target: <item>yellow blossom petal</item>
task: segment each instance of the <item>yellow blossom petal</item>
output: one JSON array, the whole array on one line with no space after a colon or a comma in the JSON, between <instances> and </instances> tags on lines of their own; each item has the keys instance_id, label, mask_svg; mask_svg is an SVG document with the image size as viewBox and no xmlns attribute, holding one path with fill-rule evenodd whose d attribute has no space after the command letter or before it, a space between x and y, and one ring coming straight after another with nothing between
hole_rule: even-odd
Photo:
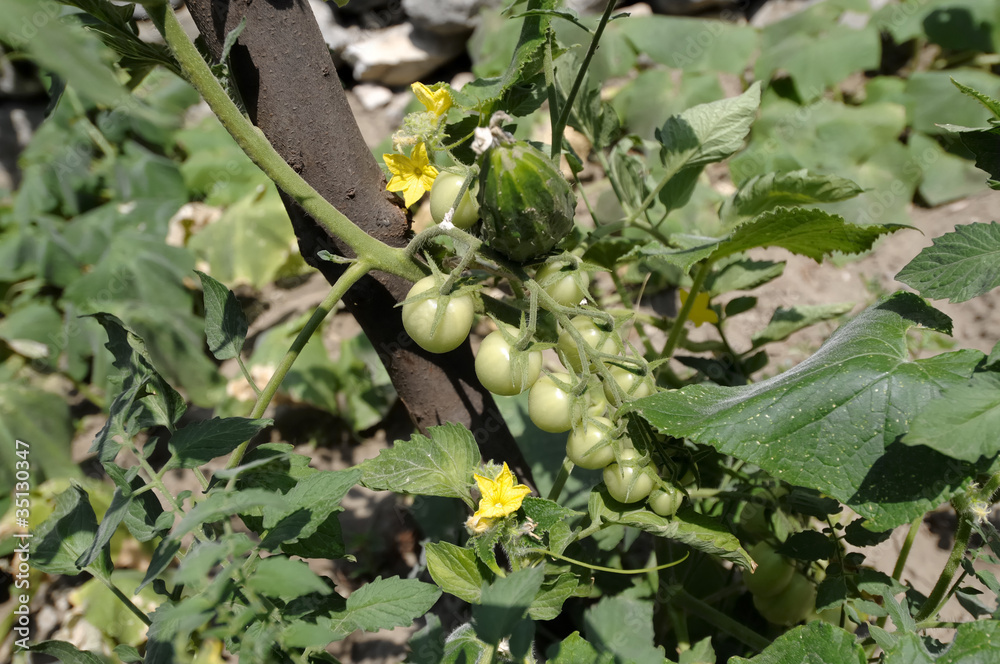
<instances>
[{"instance_id":1,"label":"yellow blossom petal","mask_svg":"<svg viewBox=\"0 0 1000 664\"><path fill-rule=\"evenodd\" d=\"M428 111L440 116L446 113L452 105L452 100L450 94L446 88L441 88L435 92L430 90L427 86L418 82L411 85L411 88L418 100Z\"/></svg>"},{"instance_id":2,"label":"yellow blossom petal","mask_svg":"<svg viewBox=\"0 0 1000 664\"><path fill-rule=\"evenodd\" d=\"M494 519L472 515L467 520L465 524L468 529L474 534L480 534L486 531L492 526Z\"/></svg>"},{"instance_id":3,"label":"yellow blossom petal","mask_svg":"<svg viewBox=\"0 0 1000 664\"><path fill-rule=\"evenodd\" d=\"M392 176L386 188L388 191L403 192L406 207L410 207L420 199L425 192L429 191L438 173L437 169L429 163L426 148L423 143L419 143L414 147L410 157L397 154L383 154L383 159Z\"/></svg>"},{"instance_id":4,"label":"yellow blossom petal","mask_svg":"<svg viewBox=\"0 0 1000 664\"><path fill-rule=\"evenodd\" d=\"M495 481L475 473L474 477L480 490L481 496L477 512L472 516L482 518L499 518L504 517L518 510L525 496L531 493L531 489L525 485L515 484L515 479L505 462L501 472Z\"/></svg>"},{"instance_id":5,"label":"yellow blossom petal","mask_svg":"<svg viewBox=\"0 0 1000 664\"><path fill-rule=\"evenodd\" d=\"M693 322L696 327L700 327L704 323L718 323L719 319L717 313L709 307L709 294L706 292L700 292L696 297L688 317ZM689 291L680 288L680 298L682 307L684 306L689 296Z\"/></svg>"}]
</instances>

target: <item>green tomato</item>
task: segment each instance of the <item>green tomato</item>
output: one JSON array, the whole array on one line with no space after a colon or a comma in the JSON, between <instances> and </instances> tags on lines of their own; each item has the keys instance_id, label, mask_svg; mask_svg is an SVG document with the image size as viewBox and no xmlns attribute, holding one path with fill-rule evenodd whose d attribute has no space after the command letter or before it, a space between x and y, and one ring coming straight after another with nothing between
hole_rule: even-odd
<instances>
[{"instance_id":1,"label":"green tomato","mask_svg":"<svg viewBox=\"0 0 1000 664\"><path fill-rule=\"evenodd\" d=\"M614 427L612 421L604 417L587 418L569 434L567 442L567 456L575 465L585 469L590 469L594 470L603 468L614 461L614 454L609 433Z\"/></svg>"},{"instance_id":2,"label":"green tomato","mask_svg":"<svg viewBox=\"0 0 1000 664\"><path fill-rule=\"evenodd\" d=\"M558 433L570 430L574 421L582 420L585 412L593 417L601 416L606 409L607 403L601 390L595 385L590 386L584 393L582 403L574 403L574 397L557 383L557 380L567 384L572 384L571 375L564 373L555 373L550 376L542 376L534 383L529 393L529 418L543 431Z\"/></svg>"},{"instance_id":3,"label":"green tomato","mask_svg":"<svg viewBox=\"0 0 1000 664\"><path fill-rule=\"evenodd\" d=\"M585 272L576 270L566 271L565 264L555 263L547 263L539 268L535 275L535 280L541 284L546 293L562 306L572 306L579 305L587 296L587 289L590 283L590 276ZM577 277L582 284L578 283Z\"/></svg>"},{"instance_id":4,"label":"green tomato","mask_svg":"<svg viewBox=\"0 0 1000 664\"><path fill-rule=\"evenodd\" d=\"M755 597L768 598L783 592L795 573L795 569L793 565L777 552L766 542L759 542L748 551L757 564L756 570L750 574L744 574L744 581L748 589Z\"/></svg>"},{"instance_id":5,"label":"green tomato","mask_svg":"<svg viewBox=\"0 0 1000 664\"><path fill-rule=\"evenodd\" d=\"M498 330L487 335L480 346L475 359L475 368L477 376L484 387L494 394L508 396L519 394L533 385L539 377L542 364L542 351L520 351L514 348L507 342L502 333ZM518 330L512 330L511 334L516 335Z\"/></svg>"},{"instance_id":6,"label":"green tomato","mask_svg":"<svg viewBox=\"0 0 1000 664\"><path fill-rule=\"evenodd\" d=\"M612 377L626 399L636 399L646 397L653 393L653 386L651 378L647 377L641 377L624 368L615 365L609 368ZM614 399L614 390L607 381L604 385L604 390L607 400L611 403Z\"/></svg>"},{"instance_id":7,"label":"green tomato","mask_svg":"<svg viewBox=\"0 0 1000 664\"><path fill-rule=\"evenodd\" d=\"M430 195L430 212L435 223L440 224L454 203L464 181L464 176L444 170L435 178ZM479 219L478 206L473 197L467 189L453 215L451 221L457 228L467 229L474 225Z\"/></svg>"},{"instance_id":8,"label":"green tomato","mask_svg":"<svg viewBox=\"0 0 1000 664\"><path fill-rule=\"evenodd\" d=\"M648 504L655 513L661 516L668 517L676 514L683 502L684 498L684 494L671 484L665 484L651 493L648 499Z\"/></svg>"},{"instance_id":9,"label":"green tomato","mask_svg":"<svg viewBox=\"0 0 1000 664\"><path fill-rule=\"evenodd\" d=\"M471 296L467 295L432 297L402 305L402 318L404 329L417 344L426 351L434 353L443 353L457 348L469 335L474 319L474 304ZM429 290L439 288L440 284L434 276L428 276L418 281L409 291L407 299L414 297ZM437 326L434 325L438 306L444 307L444 312Z\"/></svg>"},{"instance_id":10,"label":"green tomato","mask_svg":"<svg viewBox=\"0 0 1000 664\"><path fill-rule=\"evenodd\" d=\"M772 623L785 626L790 626L798 623L814 612L817 593L816 587L810 580L800 573L795 573L779 594L765 596L754 595L754 605L764 618Z\"/></svg>"},{"instance_id":11,"label":"green tomato","mask_svg":"<svg viewBox=\"0 0 1000 664\"><path fill-rule=\"evenodd\" d=\"M651 466L637 467L628 463L636 459L640 455L633 449L623 449L620 456L621 463L612 463L604 468L603 477L606 486L611 497L622 503L631 503L643 500L650 494L656 482L655 471Z\"/></svg>"},{"instance_id":12,"label":"green tomato","mask_svg":"<svg viewBox=\"0 0 1000 664\"><path fill-rule=\"evenodd\" d=\"M616 332L609 332L599 329L589 316L580 315L573 318L571 322L588 346L603 354L616 355L621 353L623 345ZM586 358L586 353L581 351L573 337L567 330L562 330L559 335L557 345L561 359L577 372L582 371L583 365L582 355Z\"/></svg>"}]
</instances>

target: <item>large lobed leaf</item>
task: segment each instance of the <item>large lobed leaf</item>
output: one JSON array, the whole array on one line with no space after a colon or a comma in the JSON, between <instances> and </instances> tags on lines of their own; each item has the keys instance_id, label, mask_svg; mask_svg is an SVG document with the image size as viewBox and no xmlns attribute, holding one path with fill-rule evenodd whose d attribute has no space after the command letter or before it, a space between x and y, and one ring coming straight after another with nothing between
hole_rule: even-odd
<instances>
[{"instance_id":1,"label":"large lobed leaf","mask_svg":"<svg viewBox=\"0 0 1000 664\"><path fill-rule=\"evenodd\" d=\"M820 662L824 664L864 664L867 660L863 649L856 642L854 635L838 627L817 620L796 628L782 635L758 655L749 660L741 657L735 657L730 660L730 664L812 664Z\"/></svg>"},{"instance_id":2,"label":"large lobed leaf","mask_svg":"<svg viewBox=\"0 0 1000 664\"><path fill-rule=\"evenodd\" d=\"M473 473L478 472L480 455L472 433L465 427L454 423L428 429L429 437L416 433L408 441L396 441L393 447L383 450L376 458L367 460L361 464L363 485L373 489L396 491L409 494L460 498L472 507L470 490L473 483Z\"/></svg>"},{"instance_id":3,"label":"large lobed leaf","mask_svg":"<svg viewBox=\"0 0 1000 664\"><path fill-rule=\"evenodd\" d=\"M924 249L895 276L897 280L913 288L925 297L935 299L947 298L952 302L963 302L986 293L1000 285L1000 224L993 222L958 225L953 231L934 239L932 246Z\"/></svg>"},{"instance_id":4,"label":"large lobed leaf","mask_svg":"<svg viewBox=\"0 0 1000 664\"><path fill-rule=\"evenodd\" d=\"M901 441L908 445L924 445L950 457L970 462L977 462L981 456L993 458L1000 450L1000 439L996 436L1000 428L1000 374L989 372L974 375L968 385L960 385L944 390L940 398L929 403L918 415L909 431Z\"/></svg>"},{"instance_id":5,"label":"large lobed leaf","mask_svg":"<svg viewBox=\"0 0 1000 664\"><path fill-rule=\"evenodd\" d=\"M632 409L662 432L716 447L720 451L756 465L790 483L819 490L848 505L867 518L866 527L879 531L907 522L940 504L962 489L975 471L970 464L951 459L925 447L911 448L896 442L919 412L947 388L964 385L983 356L979 351L962 350L915 362L907 358L906 331L915 324L950 333L951 321L914 294L900 292L883 299L840 328L814 356L787 372L757 384L734 387L697 385L644 398L631 404Z\"/></svg>"}]
</instances>

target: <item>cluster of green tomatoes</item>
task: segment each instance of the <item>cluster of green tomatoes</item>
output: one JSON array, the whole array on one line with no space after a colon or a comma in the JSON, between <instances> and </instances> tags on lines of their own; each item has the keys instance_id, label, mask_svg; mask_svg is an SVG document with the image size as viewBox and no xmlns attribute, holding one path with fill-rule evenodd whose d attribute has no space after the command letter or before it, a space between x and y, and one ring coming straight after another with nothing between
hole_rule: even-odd
<instances>
[{"instance_id":1,"label":"cluster of green tomatoes","mask_svg":"<svg viewBox=\"0 0 1000 664\"><path fill-rule=\"evenodd\" d=\"M577 467L603 471L603 479L612 498L623 503L633 503L648 499L650 507L661 516L673 516L685 497L675 486L662 480L647 455L640 454L624 431L624 422L615 423L607 415L610 406L654 393L654 380L635 358L626 358L625 345L616 329L602 329L593 317L580 314L570 319L571 330L561 328L555 348L567 372L543 372L542 349L547 346L533 340L530 331L502 324L483 339L475 359L476 374L483 386L495 395L512 396L528 391L528 416L537 427L549 433L567 432L567 458ZM419 346L432 353L448 352L463 343L474 324L475 303L472 294L459 288L443 296L440 290L447 277L436 273L415 283L402 307L403 327ZM545 293L548 304L577 308L588 298L589 276L569 261L555 259L534 268L533 278ZM478 208L468 192L456 203L464 177L445 171L436 178L430 197L431 214L437 224L446 218L459 229L469 228L478 221Z\"/></svg>"}]
</instances>

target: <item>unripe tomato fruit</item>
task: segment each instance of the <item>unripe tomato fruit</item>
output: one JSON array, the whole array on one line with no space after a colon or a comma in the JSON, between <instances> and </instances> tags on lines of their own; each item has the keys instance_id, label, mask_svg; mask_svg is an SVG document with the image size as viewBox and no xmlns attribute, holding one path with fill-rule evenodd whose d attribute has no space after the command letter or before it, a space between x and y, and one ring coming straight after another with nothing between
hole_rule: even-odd
<instances>
[{"instance_id":1,"label":"unripe tomato fruit","mask_svg":"<svg viewBox=\"0 0 1000 664\"><path fill-rule=\"evenodd\" d=\"M541 284L546 293L561 305L566 306L577 305L588 296L585 288L589 287L590 279L588 273L581 271L563 271L564 264L554 263L548 263L539 268L535 275L535 280ZM574 274L577 274L583 285L583 290L575 279Z\"/></svg>"},{"instance_id":2,"label":"unripe tomato fruit","mask_svg":"<svg viewBox=\"0 0 1000 664\"><path fill-rule=\"evenodd\" d=\"M540 375L542 362L542 353L538 351L520 351L512 347L498 330L487 335L480 346L475 359L475 368L477 376L484 387L494 394L505 396L516 395L533 385ZM510 334L517 336L517 330L512 330Z\"/></svg>"},{"instance_id":3,"label":"unripe tomato fruit","mask_svg":"<svg viewBox=\"0 0 1000 664\"><path fill-rule=\"evenodd\" d=\"M817 592L816 587L810 580L800 573L794 573L790 580L779 594L764 597L758 595L754 595L754 605L764 618L775 624L786 626L790 626L802 621L814 611Z\"/></svg>"},{"instance_id":4,"label":"unripe tomato fruit","mask_svg":"<svg viewBox=\"0 0 1000 664\"><path fill-rule=\"evenodd\" d=\"M464 177L458 174L443 170L435 179L430 194L430 212L435 223L440 224L453 204L464 181ZM450 222L462 230L472 227L479 219L478 206L475 200L467 189L455 211Z\"/></svg>"},{"instance_id":5,"label":"unripe tomato fruit","mask_svg":"<svg viewBox=\"0 0 1000 664\"><path fill-rule=\"evenodd\" d=\"M474 320L474 304L471 296L467 295L433 297L402 305L402 319L404 328L413 340L423 349L433 353L443 353L457 348L469 335ZM424 278L415 283L408 293L407 299L416 296L429 290L439 288L440 284L433 275ZM433 327L439 305L444 307L444 313L436 329Z\"/></svg>"},{"instance_id":6,"label":"unripe tomato fruit","mask_svg":"<svg viewBox=\"0 0 1000 664\"><path fill-rule=\"evenodd\" d=\"M623 350L623 344L615 331L609 332L599 329L590 317L581 315L573 318L570 322L580 334L586 344L604 354L617 355ZM572 335L566 330L562 330L559 335L557 345L564 362L578 372L582 371L583 363L581 356L586 357L586 353L580 349Z\"/></svg>"},{"instance_id":7,"label":"unripe tomato fruit","mask_svg":"<svg viewBox=\"0 0 1000 664\"><path fill-rule=\"evenodd\" d=\"M653 490L648 499L649 507L657 514L665 517L674 516L684 501L684 494L671 484L667 484Z\"/></svg>"},{"instance_id":8,"label":"unripe tomato fruit","mask_svg":"<svg viewBox=\"0 0 1000 664\"><path fill-rule=\"evenodd\" d=\"M751 574L744 574L744 581L748 589L755 597L768 598L783 592L795 573L794 566L765 542L759 542L748 551L757 564L756 570Z\"/></svg>"},{"instance_id":9,"label":"unripe tomato fruit","mask_svg":"<svg viewBox=\"0 0 1000 664\"><path fill-rule=\"evenodd\" d=\"M651 466L639 467L628 465L626 462L636 459L639 455L634 449L626 449L621 452L620 458L623 463L612 463L605 467L603 474L604 481L610 495L616 500L623 503L631 503L643 500L651 493L656 481L654 477L655 471Z\"/></svg>"},{"instance_id":10,"label":"unripe tomato fruit","mask_svg":"<svg viewBox=\"0 0 1000 664\"><path fill-rule=\"evenodd\" d=\"M610 419L603 417L587 418L569 434L567 442L567 456L575 465L585 469L590 469L594 470L603 468L614 461L614 454L609 435L614 426Z\"/></svg>"},{"instance_id":11,"label":"unripe tomato fruit","mask_svg":"<svg viewBox=\"0 0 1000 664\"><path fill-rule=\"evenodd\" d=\"M611 366L609 370L615 382L618 386L623 394L629 399L636 399L645 397L653 393L653 387L651 377L641 377L624 368L617 366ZM612 402L614 398L614 390L610 384L605 382L604 387L605 395L609 402Z\"/></svg>"},{"instance_id":12,"label":"unripe tomato fruit","mask_svg":"<svg viewBox=\"0 0 1000 664\"><path fill-rule=\"evenodd\" d=\"M572 384L572 378L567 373L555 373L550 376L542 376L534 383L529 393L529 417L536 426L544 431L558 433L570 430L575 419L582 419L585 409L587 413L594 417L602 415L606 408L607 404L602 391L595 386L589 387L583 394L584 403L574 405L573 396L559 385L556 380L568 384Z\"/></svg>"}]
</instances>

